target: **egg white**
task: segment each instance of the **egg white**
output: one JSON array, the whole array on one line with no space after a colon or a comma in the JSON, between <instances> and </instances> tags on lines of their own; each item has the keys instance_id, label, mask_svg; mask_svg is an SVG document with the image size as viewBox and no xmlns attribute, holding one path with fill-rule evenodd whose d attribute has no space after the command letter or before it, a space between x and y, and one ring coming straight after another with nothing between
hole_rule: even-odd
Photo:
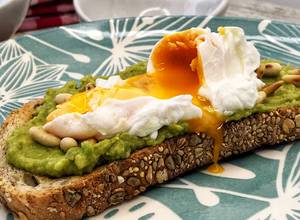
<instances>
[{"instance_id":1,"label":"egg white","mask_svg":"<svg viewBox=\"0 0 300 220\"><path fill-rule=\"evenodd\" d=\"M264 86L263 82L257 78L255 71L260 66L260 54L251 42L247 42L244 32L241 28L235 27L224 27L224 35L208 32L206 35L202 36L205 40L197 45L198 55L201 57L205 83L199 90L199 94L209 99L215 109L222 114L227 115L239 110L253 108L258 97L258 90Z\"/></svg>"},{"instance_id":2,"label":"egg white","mask_svg":"<svg viewBox=\"0 0 300 220\"><path fill-rule=\"evenodd\" d=\"M203 114L200 108L192 104L192 95L181 95L173 98L164 100L155 98L150 96L144 96L126 100L106 99L101 106L94 111L83 114L73 113L62 115L47 123L44 127L45 130L60 137L70 137L81 140L96 136L105 137L110 136L127 131L129 134L142 137L152 134L152 137L156 137L156 132L164 126L179 122L181 120L187 120L199 117Z\"/></svg>"},{"instance_id":3,"label":"egg white","mask_svg":"<svg viewBox=\"0 0 300 220\"><path fill-rule=\"evenodd\" d=\"M223 115L230 114L240 109L253 108L258 97L258 90L265 84L256 77L255 70L260 65L260 56L257 50L252 43L247 42L245 35L242 29L237 27L225 27L223 33L213 33L208 29L201 29L199 36L195 40L197 47L197 56L202 62L202 70L205 83L199 88L199 94L209 100L216 111ZM71 137L81 140L96 136L101 137L113 136L118 133L126 131L133 135L142 137L149 135L153 138L156 138L158 130L162 127L183 120L187 120L201 117L202 113L201 109L193 104L191 95L180 95L169 99L160 99L149 96L143 96L124 100L120 100L108 98L102 102L101 106L98 106L94 103L92 107L93 111L84 114L72 113L62 115L49 122L44 126L45 130L60 137ZM108 89L112 88L117 85L122 85L126 82L118 76L112 76L106 80L102 79L97 79L96 86L101 88ZM157 48L161 41L159 41L154 47L150 55L147 67L147 73L150 74L155 71L152 55Z\"/></svg>"}]
</instances>

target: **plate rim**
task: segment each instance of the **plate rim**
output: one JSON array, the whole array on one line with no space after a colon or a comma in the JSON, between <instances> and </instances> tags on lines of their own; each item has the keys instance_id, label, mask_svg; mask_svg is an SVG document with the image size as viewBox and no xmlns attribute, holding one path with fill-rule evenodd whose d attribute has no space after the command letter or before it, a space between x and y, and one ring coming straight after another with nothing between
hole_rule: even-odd
<instances>
[{"instance_id":1,"label":"plate rim","mask_svg":"<svg viewBox=\"0 0 300 220\"><path fill-rule=\"evenodd\" d=\"M183 15L170 15L166 16L138 16L126 17L112 18L104 19L93 21L84 21L76 24L64 25L57 27L44 29L42 30L33 31L27 34L34 35L44 34L46 33L56 31L61 29L61 27L71 27L75 28L91 24L91 25L105 22L109 22L111 20L115 20L134 19L147 17L166 18L179 18L183 17L191 19L194 18L200 18L204 20L205 19L209 17L210 16L203 16ZM285 24L290 25L294 25L300 27L300 24L295 23L269 19L259 18L261 19L253 18L241 17L225 16L227 17L219 16L213 16L209 19L208 23L212 20L224 21L228 20L237 21L245 21L256 22L260 22L264 20L269 20L273 23L281 25ZM20 39L26 37L26 35L18 35L10 39ZM6 39L5 41L1 41L0 44L7 41ZM210 27L206 25L205 25L205 27Z\"/></svg>"}]
</instances>

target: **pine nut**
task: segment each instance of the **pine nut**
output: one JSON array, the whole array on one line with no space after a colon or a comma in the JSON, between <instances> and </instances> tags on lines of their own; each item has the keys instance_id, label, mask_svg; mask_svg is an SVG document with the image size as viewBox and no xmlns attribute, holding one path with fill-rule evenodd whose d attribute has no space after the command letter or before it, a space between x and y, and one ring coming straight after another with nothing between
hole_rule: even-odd
<instances>
[{"instance_id":1,"label":"pine nut","mask_svg":"<svg viewBox=\"0 0 300 220\"><path fill-rule=\"evenodd\" d=\"M260 64L260 66L254 71L257 73L257 77L258 79L262 79L263 75L264 75L265 65L264 64Z\"/></svg>"},{"instance_id":2,"label":"pine nut","mask_svg":"<svg viewBox=\"0 0 300 220\"><path fill-rule=\"evenodd\" d=\"M265 98L266 100L267 94L263 91L259 91L258 93L258 97L256 101L257 104L264 102Z\"/></svg>"},{"instance_id":3,"label":"pine nut","mask_svg":"<svg viewBox=\"0 0 300 220\"><path fill-rule=\"evenodd\" d=\"M291 75L300 75L300 68L295 68L297 69L288 70L287 73Z\"/></svg>"},{"instance_id":4,"label":"pine nut","mask_svg":"<svg viewBox=\"0 0 300 220\"><path fill-rule=\"evenodd\" d=\"M29 133L32 139L37 142L43 145L51 147L58 147L60 144L60 139L57 137L51 134L46 132L42 127L38 127L34 126L29 129Z\"/></svg>"},{"instance_id":5,"label":"pine nut","mask_svg":"<svg viewBox=\"0 0 300 220\"><path fill-rule=\"evenodd\" d=\"M287 83L291 83L298 87L300 86L300 75L284 75L282 78L283 81Z\"/></svg>"},{"instance_id":6,"label":"pine nut","mask_svg":"<svg viewBox=\"0 0 300 220\"><path fill-rule=\"evenodd\" d=\"M265 65L264 72L264 76L275 77L279 75L281 70L282 70L282 66L278 63L274 63L276 62L272 63L266 63Z\"/></svg>"},{"instance_id":7,"label":"pine nut","mask_svg":"<svg viewBox=\"0 0 300 220\"><path fill-rule=\"evenodd\" d=\"M284 84L284 81L280 80L281 81L278 81L269 85L266 86L261 90L264 91L267 95L268 96L274 93L280 86Z\"/></svg>"},{"instance_id":8,"label":"pine nut","mask_svg":"<svg viewBox=\"0 0 300 220\"><path fill-rule=\"evenodd\" d=\"M96 144L97 142L97 140L93 138L88 138L90 139L85 140L85 142L88 142L92 144Z\"/></svg>"},{"instance_id":9,"label":"pine nut","mask_svg":"<svg viewBox=\"0 0 300 220\"><path fill-rule=\"evenodd\" d=\"M54 99L55 103L57 104L61 104L67 101L71 98L72 94L66 93L61 93L57 95L56 95Z\"/></svg>"},{"instance_id":10,"label":"pine nut","mask_svg":"<svg viewBox=\"0 0 300 220\"><path fill-rule=\"evenodd\" d=\"M60 142L60 148L65 152L69 149L73 147L77 147L78 145L77 141L75 139L68 137L63 138Z\"/></svg>"}]
</instances>

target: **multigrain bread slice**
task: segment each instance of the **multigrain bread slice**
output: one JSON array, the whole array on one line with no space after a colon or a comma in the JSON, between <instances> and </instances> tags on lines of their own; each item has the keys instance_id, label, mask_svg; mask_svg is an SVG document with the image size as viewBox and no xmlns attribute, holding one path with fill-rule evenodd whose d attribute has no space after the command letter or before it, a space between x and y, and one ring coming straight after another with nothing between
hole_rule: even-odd
<instances>
[{"instance_id":1,"label":"multigrain bread slice","mask_svg":"<svg viewBox=\"0 0 300 220\"><path fill-rule=\"evenodd\" d=\"M159 145L138 150L127 159L113 162L95 169L92 173L80 176L52 179L46 177L36 176L13 167L6 163L5 154L6 140L15 128L22 125L31 118L35 108L42 103L42 100L36 100L24 105L22 108L11 113L0 130L0 197L2 202L18 215L20 219L80 219L85 216L91 216L101 213L107 208L138 195L150 186L172 179L192 169L212 163L213 139L205 134L189 134L167 140ZM220 155L222 159L248 152L260 147L300 139L300 107L278 109L267 113L255 114L239 121L232 121L224 124L224 141Z\"/></svg>"}]
</instances>

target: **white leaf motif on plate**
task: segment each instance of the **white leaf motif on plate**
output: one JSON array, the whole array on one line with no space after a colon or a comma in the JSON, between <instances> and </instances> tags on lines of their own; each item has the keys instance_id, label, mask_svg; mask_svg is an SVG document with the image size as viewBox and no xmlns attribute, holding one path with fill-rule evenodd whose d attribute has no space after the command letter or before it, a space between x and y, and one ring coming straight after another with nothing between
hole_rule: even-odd
<instances>
[{"instance_id":1,"label":"white leaf motif on plate","mask_svg":"<svg viewBox=\"0 0 300 220\"><path fill-rule=\"evenodd\" d=\"M103 50L110 53L110 54L99 66L93 73L93 75L102 75L106 76L114 74L119 71L130 65L147 59L154 44L164 35L178 30L182 30L189 27L190 23L194 21L197 17L188 18L190 17L181 17L171 22L172 18L170 17L161 17L157 16L149 17L142 16L134 18L132 24L129 18L121 19L112 19L108 20L110 36L106 36L111 42L111 46L102 45L90 40L99 34L89 35L87 30L87 33L83 33L83 30L77 30L73 28L65 27L59 27L78 40L100 50ZM164 22L169 23L162 29L157 28ZM85 35L89 37L83 37L82 35ZM157 8L153 8L153 10L157 10Z\"/></svg>"},{"instance_id":2,"label":"white leaf motif on plate","mask_svg":"<svg viewBox=\"0 0 300 220\"><path fill-rule=\"evenodd\" d=\"M220 200L218 196L212 191L208 188L206 187L202 187L191 182L185 179L182 178L180 179L183 183L187 184L185 187L193 190L198 201L203 205L209 207L215 206L215 205L219 204Z\"/></svg>"},{"instance_id":3,"label":"white leaf motif on plate","mask_svg":"<svg viewBox=\"0 0 300 220\"><path fill-rule=\"evenodd\" d=\"M84 76L83 74L72 72L65 72L65 74L66 74L71 78L78 80L82 79Z\"/></svg>"},{"instance_id":4,"label":"white leaf motif on plate","mask_svg":"<svg viewBox=\"0 0 300 220\"><path fill-rule=\"evenodd\" d=\"M260 150L255 152L256 154L260 156L268 159L279 160L283 158L285 156L284 153L278 150L272 150L269 149L265 150Z\"/></svg>"},{"instance_id":5,"label":"white leaf motif on plate","mask_svg":"<svg viewBox=\"0 0 300 220\"><path fill-rule=\"evenodd\" d=\"M26 52L19 46L15 40L11 39L9 40L4 42L0 44L0 66L4 64L14 58L18 57L24 53Z\"/></svg>"},{"instance_id":6,"label":"white leaf motif on plate","mask_svg":"<svg viewBox=\"0 0 300 220\"><path fill-rule=\"evenodd\" d=\"M195 184L183 178L178 179L184 183L185 183L185 185L181 184L164 184L160 186L163 187L170 188L174 188L189 189L194 191L195 196L199 203L205 206L210 207L217 205L220 201L219 197L209 188L207 187L203 187Z\"/></svg>"},{"instance_id":7,"label":"white leaf motif on plate","mask_svg":"<svg viewBox=\"0 0 300 220\"><path fill-rule=\"evenodd\" d=\"M98 41L100 41L104 39L103 33L101 31L97 30L89 30L91 31L86 31L86 35L93 40Z\"/></svg>"},{"instance_id":8,"label":"white leaf motif on plate","mask_svg":"<svg viewBox=\"0 0 300 220\"><path fill-rule=\"evenodd\" d=\"M198 201L203 205L209 207L215 206L215 205L219 204L220 200L218 196L214 193L209 190L208 190L203 187L196 187L198 188L193 188L193 190Z\"/></svg>"},{"instance_id":9,"label":"white leaf motif on plate","mask_svg":"<svg viewBox=\"0 0 300 220\"><path fill-rule=\"evenodd\" d=\"M36 69L36 74L33 78L33 81L37 81L50 80L50 79L55 80L60 79L67 67L67 65L55 64L48 64L44 65L38 65Z\"/></svg>"},{"instance_id":10,"label":"white leaf motif on plate","mask_svg":"<svg viewBox=\"0 0 300 220\"><path fill-rule=\"evenodd\" d=\"M255 45L261 53L262 58L272 59L275 55L278 60L286 63L290 63L295 65L299 65L300 61L300 30L299 26L292 24L283 24L279 25L269 20L262 20L258 26L258 30L261 36L248 37Z\"/></svg>"},{"instance_id":11,"label":"white leaf motif on plate","mask_svg":"<svg viewBox=\"0 0 300 220\"><path fill-rule=\"evenodd\" d=\"M85 63L89 63L91 58L86 55L77 53L73 53L71 52L56 46L45 41L35 36L31 35L25 35L25 37L29 38L41 44L42 44L47 47L60 52L66 55L70 56L74 59L79 62Z\"/></svg>"},{"instance_id":12,"label":"white leaf motif on plate","mask_svg":"<svg viewBox=\"0 0 300 220\"><path fill-rule=\"evenodd\" d=\"M104 37L102 31L98 30L90 29L92 30L86 30L76 29L72 29L72 32L81 34L85 35L89 38L96 41L100 41L104 39ZM66 27L60 27L63 29Z\"/></svg>"},{"instance_id":13,"label":"white leaf motif on plate","mask_svg":"<svg viewBox=\"0 0 300 220\"><path fill-rule=\"evenodd\" d=\"M246 220L263 220L270 219L271 208L269 207L266 208L262 210L261 210ZM274 220L276 219L271 219Z\"/></svg>"},{"instance_id":14,"label":"white leaf motif on plate","mask_svg":"<svg viewBox=\"0 0 300 220\"><path fill-rule=\"evenodd\" d=\"M276 189L278 196L274 198L269 199L269 206L257 213L250 217L249 219L253 220L260 219L272 219L276 220L291 219L286 217L288 216L292 219L300 219L300 153L298 150L296 157L293 162L292 166L287 179L285 181L283 177L284 173L285 165L288 161L288 153L294 144L287 144L280 153L281 154L269 159L274 159L279 160L279 166L277 172L276 185ZM284 188L283 181L287 182Z\"/></svg>"},{"instance_id":15,"label":"white leaf motif on plate","mask_svg":"<svg viewBox=\"0 0 300 220\"><path fill-rule=\"evenodd\" d=\"M62 81L61 83L58 81L41 81L37 82L33 82L29 84L23 86L14 90L15 94L10 98L17 99L20 101L25 100L22 102L25 102L44 95L46 90L49 88L54 88L62 85L63 83Z\"/></svg>"},{"instance_id":16,"label":"white leaf motif on plate","mask_svg":"<svg viewBox=\"0 0 300 220\"><path fill-rule=\"evenodd\" d=\"M267 153L269 159L278 160L278 167L276 181L276 188L277 196L273 197L268 197L235 191L221 188L201 186L183 178L179 179L185 184L165 184L161 187L171 188L188 189L193 190L197 198L200 203L208 206L211 205L216 205L219 199L216 193L220 193L224 194L257 201L268 203L268 206L250 217L251 220L262 219L268 218L277 220L286 219L286 216L290 216L295 219L300 219L300 152L298 151L295 159L292 164L292 166L287 179L286 186L283 185L284 167L286 162L289 161L288 157L288 153L295 145L291 144L287 144L281 151L272 150L273 156L270 157Z\"/></svg>"},{"instance_id":17,"label":"white leaf motif on plate","mask_svg":"<svg viewBox=\"0 0 300 220\"><path fill-rule=\"evenodd\" d=\"M13 59L8 62L1 67L0 72L1 77L0 78L0 84L5 90L10 92L16 88L20 87L23 84L31 80L29 79L34 76L36 71L36 67L35 67L33 58L31 54L32 53L25 53L20 56Z\"/></svg>"},{"instance_id":18,"label":"white leaf motif on plate","mask_svg":"<svg viewBox=\"0 0 300 220\"><path fill-rule=\"evenodd\" d=\"M102 219L117 220L121 219L124 220L128 220L139 219L144 216L148 215L152 216L150 220L180 220L179 216L178 216L170 209L168 207L157 201L148 197L143 196L139 196L134 199L125 202L117 206L110 208L100 215L89 219L94 220Z\"/></svg>"},{"instance_id":19,"label":"white leaf motif on plate","mask_svg":"<svg viewBox=\"0 0 300 220\"><path fill-rule=\"evenodd\" d=\"M67 65L62 65L48 64L36 57L30 52L25 51L15 40L10 40L0 45L0 56L5 60L0 67L0 123L4 120L7 114L13 110L21 107L25 103L35 98L42 96L48 88L61 86L63 82L59 80L65 72ZM41 63L43 65L38 65L34 62Z\"/></svg>"},{"instance_id":20,"label":"white leaf motif on plate","mask_svg":"<svg viewBox=\"0 0 300 220\"><path fill-rule=\"evenodd\" d=\"M76 61L84 63L89 63L90 62L90 58L88 56L81 54L71 54L71 55Z\"/></svg>"},{"instance_id":21,"label":"white leaf motif on plate","mask_svg":"<svg viewBox=\"0 0 300 220\"><path fill-rule=\"evenodd\" d=\"M224 171L220 173L215 173L209 172L206 170L202 170L199 172L209 175L221 177L227 178L238 179L242 179L246 180L248 179L252 179L256 177L256 174L253 172L249 170L238 166L230 163L223 163L222 166L224 169Z\"/></svg>"}]
</instances>

